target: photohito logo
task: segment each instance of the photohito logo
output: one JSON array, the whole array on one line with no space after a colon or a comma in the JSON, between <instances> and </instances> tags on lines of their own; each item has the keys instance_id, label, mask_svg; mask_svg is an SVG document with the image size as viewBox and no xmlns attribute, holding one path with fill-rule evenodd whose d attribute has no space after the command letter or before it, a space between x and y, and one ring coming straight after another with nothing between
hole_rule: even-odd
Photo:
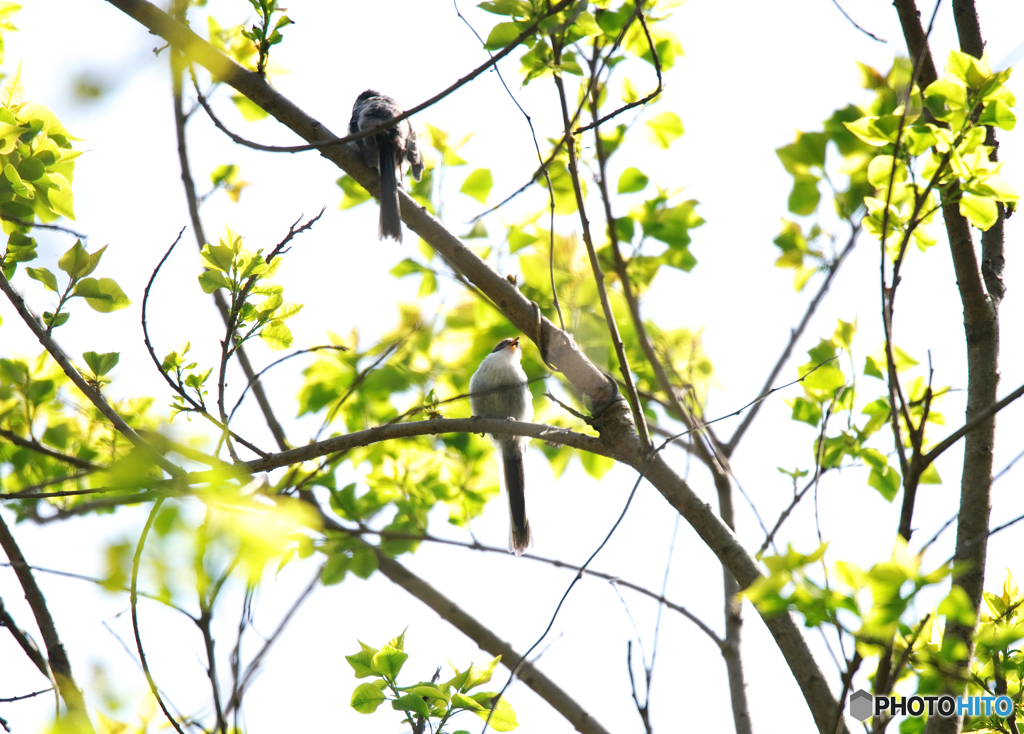
<instances>
[{"instance_id":1,"label":"photohito logo","mask_svg":"<svg viewBox=\"0 0 1024 734\"><path fill-rule=\"evenodd\" d=\"M886 696L875 696L864 690L858 690L850 695L849 704L849 713L856 719L863 722L870 717L885 714L889 716L903 715L915 717L921 717L926 710L930 716L935 715L950 716L954 714L976 716L996 714L1005 717L1010 715L1013 710L1012 700L1007 696L989 696L955 697L948 695L937 696L933 695L904 697Z\"/></svg>"}]
</instances>

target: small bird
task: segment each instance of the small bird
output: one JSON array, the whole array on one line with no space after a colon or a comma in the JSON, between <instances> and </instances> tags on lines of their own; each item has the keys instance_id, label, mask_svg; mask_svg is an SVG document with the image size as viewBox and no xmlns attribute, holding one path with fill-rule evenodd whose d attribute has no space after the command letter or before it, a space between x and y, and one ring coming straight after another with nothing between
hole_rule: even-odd
<instances>
[{"instance_id":1,"label":"small bird","mask_svg":"<svg viewBox=\"0 0 1024 734\"><path fill-rule=\"evenodd\" d=\"M380 175L380 205L379 238L390 237L401 243L402 235L398 190L402 185L402 163L408 161L415 181L421 180L424 164L416 133L407 119L378 134L360 139L356 143L365 164L378 170ZM349 126L350 134L371 129L402 114L402 110L393 99L374 90L367 90L360 94L355 101Z\"/></svg>"},{"instance_id":2,"label":"small bird","mask_svg":"<svg viewBox=\"0 0 1024 734\"><path fill-rule=\"evenodd\" d=\"M502 340L482 362L470 380L470 402L474 416L530 422L533 417L532 397L528 385L527 377L520 364L521 354L518 337ZM520 557L531 544L531 532L525 509L525 485L523 451L528 438L513 436L492 436L500 450L503 463L505 484L510 514L509 551Z\"/></svg>"}]
</instances>

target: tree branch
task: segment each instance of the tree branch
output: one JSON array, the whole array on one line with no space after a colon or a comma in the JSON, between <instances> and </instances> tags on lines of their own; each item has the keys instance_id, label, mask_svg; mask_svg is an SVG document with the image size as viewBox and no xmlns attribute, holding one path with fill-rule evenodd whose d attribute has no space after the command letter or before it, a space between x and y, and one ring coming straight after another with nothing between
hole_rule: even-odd
<instances>
[{"instance_id":1,"label":"tree branch","mask_svg":"<svg viewBox=\"0 0 1024 734\"><path fill-rule=\"evenodd\" d=\"M190 217L199 249L207 242L198 210L198 200L189 162L185 132L186 119L182 106L182 71L178 66L178 60L172 60L172 77L175 126L180 169ZM280 450L285 450L289 447L284 431L276 417L261 384L257 382L252 389L263 414L268 427ZM238 360L248 382L255 380L255 372L244 348L240 347L237 351ZM230 317L229 309L220 290L216 290L213 295L216 306L225 324ZM163 15L169 23L178 24L168 16ZM149 6L158 13L162 12ZM139 5L150 5L144 2Z\"/></svg>"},{"instance_id":2,"label":"tree branch","mask_svg":"<svg viewBox=\"0 0 1024 734\"><path fill-rule=\"evenodd\" d=\"M598 260L592 238L579 176L575 137L570 136L571 127L565 90L561 74L556 71L553 76L558 91L564 129L567 139L568 167L572 181L583 238L588 255L592 273L601 304L603 313L623 380L627 387L627 398L631 407L636 428L639 432L641 446L645 449L651 445L651 441L642 407L636 389L625 350L608 296L603 273ZM552 46L554 50L554 62L557 67L561 62L561 40L552 37Z\"/></svg>"},{"instance_id":3,"label":"tree branch","mask_svg":"<svg viewBox=\"0 0 1024 734\"><path fill-rule=\"evenodd\" d=\"M80 724L90 732L94 730L89 720L82 693L73 676L70 663L43 594L36 581L16 541L0 513L0 546L7 556L24 592L27 601L32 611L46 647L49 668L53 674L53 679L70 713L80 720Z\"/></svg>"},{"instance_id":4,"label":"tree branch","mask_svg":"<svg viewBox=\"0 0 1024 734\"><path fill-rule=\"evenodd\" d=\"M136 447L147 453L156 464L173 476L181 476L182 470L164 458L150 446L118 415L97 390L93 389L72 365L64 353L30 313L22 298L13 288L4 275L0 272L0 291L4 292L26 324L46 350L69 378L76 386L110 422L123 435Z\"/></svg>"},{"instance_id":5,"label":"tree branch","mask_svg":"<svg viewBox=\"0 0 1024 734\"><path fill-rule=\"evenodd\" d=\"M71 456L45 446L37 441L24 439L11 431L0 428L0 437L4 438L16 445L75 467L82 469L94 471L102 468L91 462Z\"/></svg>"},{"instance_id":6,"label":"tree branch","mask_svg":"<svg viewBox=\"0 0 1024 734\"><path fill-rule=\"evenodd\" d=\"M47 662L38 648L28 635L18 625L5 608L2 598L0 598L0 626L7 628L29 659L46 679L51 680L50 670Z\"/></svg>"}]
</instances>

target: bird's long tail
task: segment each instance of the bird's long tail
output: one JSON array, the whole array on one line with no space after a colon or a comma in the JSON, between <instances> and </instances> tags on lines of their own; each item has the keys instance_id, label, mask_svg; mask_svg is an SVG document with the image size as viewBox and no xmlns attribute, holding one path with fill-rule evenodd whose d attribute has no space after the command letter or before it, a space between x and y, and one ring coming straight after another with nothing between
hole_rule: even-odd
<instances>
[{"instance_id":1,"label":"bird's long tail","mask_svg":"<svg viewBox=\"0 0 1024 734\"><path fill-rule=\"evenodd\" d=\"M389 237L399 242L403 241L400 214L394 145L388 140L382 136L378 143L379 157L380 189L380 207L379 238Z\"/></svg>"},{"instance_id":2,"label":"bird's long tail","mask_svg":"<svg viewBox=\"0 0 1024 734\"><path fill-rule=\"evenodd\" d=\"M531 532L525 509L525 482L522 444L518 440L502 441L501 448L506 488L509 504L510 520L509 551L518 556L522 555L531 544Z\"/></svg>"}]
</instances>

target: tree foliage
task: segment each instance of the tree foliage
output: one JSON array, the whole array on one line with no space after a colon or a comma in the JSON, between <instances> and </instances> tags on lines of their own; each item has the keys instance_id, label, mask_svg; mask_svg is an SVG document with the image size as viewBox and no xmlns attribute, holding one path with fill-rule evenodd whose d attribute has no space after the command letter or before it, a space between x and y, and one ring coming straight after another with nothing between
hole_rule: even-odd
<instances>
[{"instance_id":1,"label":"tree foliage","mask_svg":"<svg viewBox=\"0 0 1024 734\"><path fill-rule=\"evenodd\" d=\"M190 341L161 355L144 339L164 393L116 401L109 394L124 352L87 351L68 359L54 337L85 326L79 298L101 315L133 304L116 280L100 276L116 248L88 246L59 220L74 221L73 172L83 149L46 106L25 100L18 73L0 91L0 217L7 242L0 259L3 291L45 349L37 355L0 354L0 499L15 521L44 524L141 505L150 514L136 542L107 541L103 588L129 598L140 660L146 662L137 623L142 574L147 595L192 619L203 637L212 703L203 714L171 712L147 666L150 688L170 725L228 732L262 658L230 659L231 686L218 677L213 619L229 581L244 586L246 603L290 561L316 557L324 587L382 574L437 610L493 657L418 683L405 673L405 634L345 657L355 675L350 707L414 731L452 731L475 714L496 732L518 728L513 703L492 680L499 663L522 678L581 731L602 731L601 724L510 647L494 653L494 636L398 563L441 535L429 525L438 507L454 527L466 530L500 492L494 446L480 431L532 436L557 478L577 459L588 476L601 480L617 462L637 470L714 551L726 574L725 634L697 624L724 652L737 732L751 730L739 640L740 594L751 602L775 636L820 732L844 730L845 698L860 684L883 696L903 692L1010 696L1014 712L927 724L937 730L1017 730L1022 692L1023 598L1009 569L999 592L981 591L987 538L1014 523L960 511L956 555L940 562L910 551L917 489L942 482L934 462L966 435L965 466L989 465L981 483L963 478L963 507L991 501L991 442L979 437L1022 389L995 400L999 349L998 308L1003 295L1003 223L1016 207L1017 191L1000 172L995 135L1016 127L1010 75L969 48L950 51L942 74L928 80L929 48L882 71L859 65L867 102L846 105L775 152L793 183L778 236L776 266L793 272L793 290L818 289L760 395L747 396L744 418L729 440L719 438L707 406L716 375L700 331L642 311L659 275L701 273L695 246L705 220L680 180L658 181L634 145L676 156L685 123L660 95L684 48L670 20L678 2L497 0L479 5L494 17L482 49L518 60L519 87L550 84L562 127L537 133L537 169L524 189L544 194L541 207L512 209L495 196L498 160L469 160L467 140L417 117L428 168L402 197L403 218L421 239L401 255L390 276L417 281L419 301L401 305L399 321L380 338L330 333L329 344L298 350L287 320L313 318L273 276L321 217L296 221L276 247L230 223L215 243L203 239L198 196L183 152L183 175L198 252L198 282L177 283L179 303L216 301L225 325L214 362L196 354ZM221 3L176 3L170 15L135 0L111 3L168 42L161 50L174 72L178 136L185 129L184 97L213 117L210 101L228 95L248 121L273 115L321 151L324 177L337 178L341 211L376 205L377 178L348 147L318 137L267 81L292 21L274 0L251 0L253 21L238 25L220 23ZM929 356L901 350L892 331L899 283L943 240L949 240L967 325L968 407L963 422L937 410L954 386L935 385ZM754 551L737 539L731 459L763 402L784 386L792 421L814 429L790 470L794 498ZM781 531L790 512L809 494L850 466L864 470L863 494L881 496L900 518L891 554L866 568L832 553L819 528L817 547L797 548ZM792 365L789 357L857 241L878 247L883 345L863 345L856 319L841 319ZM469 422L469 378L497 341L521 334L538 427ZM19 574L48 651L28 656L59 692L69 715L57 717L54 732L122 727L99 711L53 651L60 640L27 568ZM717 513L691 491L681 462L665 449L680 443L706 469L720 501ZM794 618L840 643L839 674L820 670ZM220 163L210 175L211 195L257 196L234 163ZM491 207L456 238L444 213L454 196ZM278 446L270 451L234 413L244 400L257 400ZM295 356L304 360L295 404L276 389L272 367ZM17 292L30 278L57 299L39 318ZM38 252L39 231L76 236L76 243L56 258ZM308 442L281 428L274 410L319 424ZM213 427L214 441L187 438L191 418ZM142 316L170 249L143 288ZM0 544L14 565L18 546L5 525ZM648 731L650 698L641 704L634 681L633 700ZM923 731L926 718L906 718L900 732ZM266 361L257 375L245 350Z\"/></svg>"}]
</instances>

